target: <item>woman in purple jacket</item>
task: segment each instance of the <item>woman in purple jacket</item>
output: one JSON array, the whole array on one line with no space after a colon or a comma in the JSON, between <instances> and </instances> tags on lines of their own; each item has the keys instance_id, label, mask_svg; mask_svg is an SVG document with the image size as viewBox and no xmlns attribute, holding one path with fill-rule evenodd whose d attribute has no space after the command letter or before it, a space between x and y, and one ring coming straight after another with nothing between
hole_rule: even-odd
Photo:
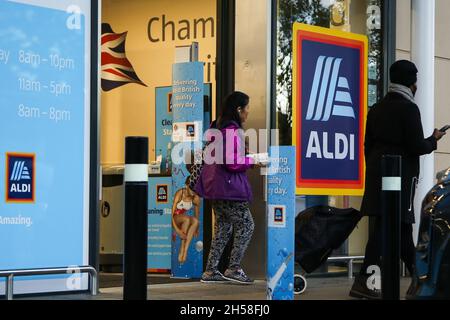
<instances>
[{"instance_id":1,"label":"woman in purple jacket","mask_svg":"<svg viewBox=\"0 0 450 320\"><path fill-rule=\"evenodd\" d=\"M195 189L202 198L211 200L215 215L214 236L212 241L206 269L201 278L201 282L218 282L231 281L244 284L249 284L253 282L245 273L240 264L252 236L254 228L254 223L249 207L249 202L252 198L251 186L246 175L246 171L256 165L252 159L245 156L245 142L243 136L242 125L247 119L249 112L249 97L241 92L233 92L225 99L220 117L211 127L220 130L222 138L222 146L225 157L221 157L211 164L205 163ZM231 236L234 230L234 241L228 268L223 275L218 269L219 260Z\"/></svg>"}]
</instances>

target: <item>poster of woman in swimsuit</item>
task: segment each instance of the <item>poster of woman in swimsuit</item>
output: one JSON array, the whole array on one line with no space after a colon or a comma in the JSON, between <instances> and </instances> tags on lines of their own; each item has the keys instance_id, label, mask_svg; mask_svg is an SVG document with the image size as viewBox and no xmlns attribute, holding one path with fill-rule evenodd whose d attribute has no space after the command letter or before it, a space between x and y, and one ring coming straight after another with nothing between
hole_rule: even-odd
<instances>
[{"instance_id":1,"label":"poster of woman in swimsuit","mask_svg":"<svg viewBox=\"0 0 450 320\"><path fill-rule=\"evenodd\" d=\"M183 264L186 262L190 245L193 239L199 237L200 221L199 217L200 215L200 209L201 199L189 186L189 176L186 180L185 186L177 191L174 196L172 210L172 221L173 229L178 237L182 240L178 252L178 263Z\"/></svg>"}]
</instances>

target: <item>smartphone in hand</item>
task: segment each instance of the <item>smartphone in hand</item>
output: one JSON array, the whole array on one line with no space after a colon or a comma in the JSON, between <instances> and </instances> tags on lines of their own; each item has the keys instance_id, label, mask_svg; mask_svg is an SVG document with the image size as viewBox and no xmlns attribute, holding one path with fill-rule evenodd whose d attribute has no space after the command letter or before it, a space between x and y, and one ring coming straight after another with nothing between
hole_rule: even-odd
<instances>
[{"instance_id":1,"label":"smartphone in hand","mask_svg":"<svg viewBox=\"0 0 450 320\"><path fill-rule=\"evenodd\" d=\"M449 128L450 130L450 125L447 125L445 126L440 129L439 130L439 131L444 132L446 132Z\"/></svg>"}]
</instances>

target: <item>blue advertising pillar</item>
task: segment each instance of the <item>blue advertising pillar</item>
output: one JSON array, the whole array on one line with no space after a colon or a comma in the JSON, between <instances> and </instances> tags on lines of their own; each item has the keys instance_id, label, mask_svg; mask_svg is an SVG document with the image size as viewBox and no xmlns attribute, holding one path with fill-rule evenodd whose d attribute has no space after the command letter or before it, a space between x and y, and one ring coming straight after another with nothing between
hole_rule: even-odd
<instances>
[{"instance_id":1,"label":"blue advertising pillar","mask_svg":"<svg viewBox=\"0 0 450 320\"><path fill-rule=\"evenodd\" d=\"M203 124L204 115L203 64L200 62L174 63L173 68L172 102L173 124L172 140L173 144L172 157L172 188L173 194L172 217L172 277L189 278L200 278L203 271L203 204L199 197L188 185L188 178L190 174L190 166L195 152L201 152L202 148Z\"/></svg>"},{"instance_id":2,"label":"blue advertising pillar","mask_svg":"<svg viewBox=\"0 0 450 320\"><path fill-rule=\"evenodd\" d=\"M172 165L171 152L173 148L172 136L173 120L173 112L172 103L173 99L172 86L165 86L155 88L155 103L156 109L155 120L155 152L157 156L161 156L161 173L166 177L153 177L149 178L149 189L150 193L149 202L149 261L148 265L149 271L156 272L161 272L171 269L172 216ZM210 83L205 83L203 89L204 106L203 130L208 129L211 119L211 99L212 87ZM168 194L170 195L165 203L163 197L165 188L161 189L161 185L165 186L170 183ZM162 190L161 196L157 190Z\"/></svg>"},{"instance_id":3,"label":"blue advertising pillar","mask_svg":"<svg viewBox=\"0 0 450 320\"><path fill-rule=\"evenodd\" d=\"M294 294L294 242L295 220L295 147L291 146L273 146L270 150L270 165L268 169L268 186L267 190L268 198L268 210L267 259L268 263L267 270L267 299L272 300L293 300Z\"/></svg>"}]
</instances>

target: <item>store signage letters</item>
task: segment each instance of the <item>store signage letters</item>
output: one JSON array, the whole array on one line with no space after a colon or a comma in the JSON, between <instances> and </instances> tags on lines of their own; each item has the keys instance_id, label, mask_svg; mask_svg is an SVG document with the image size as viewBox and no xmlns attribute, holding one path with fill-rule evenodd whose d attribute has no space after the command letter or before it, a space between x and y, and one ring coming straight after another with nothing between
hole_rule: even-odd
<instances>
[{"instance_id":1,"label":"store signage letters","mask_svg":"<svg viewBox=\"0 0 450 320\"><path fill-rule=\"evenodd\" d=\"M215 20L211 17L207 18L196 18L190 21L186 19L180 20L177 22L167 19L166 15L163 14L161 17L153 17L149 19L148 26L148 37L151 42L164 42L168 40L174 41L177 40L186 40L210 37L214 37Z\"/></svg>"}]
</instances>

